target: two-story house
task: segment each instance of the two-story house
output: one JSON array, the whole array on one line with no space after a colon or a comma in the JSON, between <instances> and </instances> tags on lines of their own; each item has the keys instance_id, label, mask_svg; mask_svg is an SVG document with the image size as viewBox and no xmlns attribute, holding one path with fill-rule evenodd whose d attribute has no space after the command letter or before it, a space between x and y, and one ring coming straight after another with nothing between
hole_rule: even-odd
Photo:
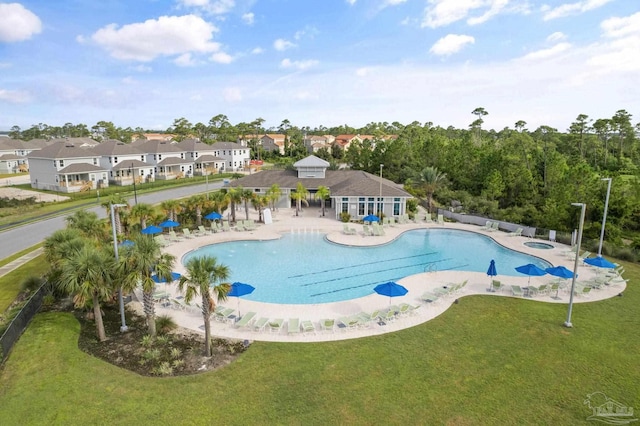
<instances>
[{"instance_id":1,"label":"two-story house","mask_svg":"<svg viewBox=\"0 0 640 426\"><path fill-rule=\"evenodd\" d=\"M214 149L213 154L216 157L224 159L225 164L223 169L225 172L243 170L244 168L249 166L250 158L250 148L242 146L236 143L230 142L217 142L212 145Z\"/></svg>"},{"instance_id":2,"label":"two-story house","mask_svg":"<svg viewBox=\"0 0 640 426\"><path fill-rule=\"evenodd\" d=\"M195 139L190 138L178 143L177 146L186 152L186 159L194 161L195 166L194 171L194 175L201 175L199 176L209 175L221 172L225 167L225 159L216 156L215 152L219 150L219 149L213 146Z\"/></svg>"},{"instance_id":3,"label":"two-story house","mask_svg":"<svg viewBox=\"0 0 640 426\"><path fill-rule=\"evenodd\" d=\"M91 149L100 156L100 165L109 171L109 181L115 185L132 185L135 177L135 183L149 182L154 180L154 166L145 162L146 154L136 147L118 140L108 139Z\"/></svg>"},{"instance_id":4,"label":"two-story house","mask_svg":"<svg viewBox=\"0 0 640 426\"><path fill-rule=\"evenodd\" d=\"M260 144L263 150L269 152L276 151L283 155L285 154L285 147L286 135L280 134L264 134L260 139Z\"/></svg>"},{"instance_id":5,"label":"two-story house","mask_svg":"<svg viewBox=\"0 0 640 426\"><path fill-rule=\"evenodd\" d=\"M135 147L146 154L146 163L154 166L154 174L156 179L167 180L189 177L193 177L194 167L194 161L186 158L187 154L186 151L182 150L177 144L161 140L148 140L148 141L134 144Z\"/></svg>"}]
</instances>

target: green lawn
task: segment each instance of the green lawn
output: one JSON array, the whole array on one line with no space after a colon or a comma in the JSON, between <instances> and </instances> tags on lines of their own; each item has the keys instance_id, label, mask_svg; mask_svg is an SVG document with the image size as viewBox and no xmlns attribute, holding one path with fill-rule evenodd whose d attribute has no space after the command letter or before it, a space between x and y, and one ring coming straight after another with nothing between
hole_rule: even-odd
<instances>
[{"instance_id":1,"label":"green lawn","mask_svg":"<svg viewBox=\"0 0 640 426\"><path fill-rule=\"evenodd\" d=\"M49 270L49 265L43 255L40 255L19 268L11 272L4 276L0 277L0 314L2 314L17 297L21 290L21 285L24 280L32 275L39 276L45 273Z\"/></svg>"},{"instance_id":2,"label":"green lawn","mask_svg":"<svg viewBox=\"0 0 640 426\"><path fill-rule=\"evenodd\" d=\"M598 391L628 406L640 409L640 348L638 311L640 266L625 264L631 285L622 296L596 303L574 305L573 330L562 327L568 307L515 299L480 296L465 297L435 320L401 332L356 340L308 344L254 343L236 362L220 370L195 376L171 378L147 378L119 369L77 350L79 324L71 314L51 313L38 315L13 351L0 377L0 424L377 424L583 424L591 412L583 403L586 395Z\"/></svg>"}]
</instances>

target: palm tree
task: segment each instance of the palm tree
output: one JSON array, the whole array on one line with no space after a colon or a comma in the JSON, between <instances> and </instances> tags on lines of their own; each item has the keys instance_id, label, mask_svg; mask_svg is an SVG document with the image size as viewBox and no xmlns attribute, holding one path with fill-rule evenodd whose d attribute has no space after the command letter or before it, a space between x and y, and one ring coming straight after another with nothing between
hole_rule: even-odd
<instances>
[{"instance_id":1,"label":"palm tree","mask_svg":"<svg viewBox=\"0 0 640 426\"><path fill-rule=\"evenodd\" d=\"M266 193L270 200L272 210L275 210L278 201L282 195L281 187L277 184L273 184L267 191Z\"/></svg>"},{"instance_id":2,"label":"palm tree","mask_svg":"<svg viewBox=\"0 0 640 426\"><path fill-rule=\"evenodd\" d=\"M259 216L258 220L259 222L263 222L263 213L264 209L269 203L269 197L265 195L256 194L253 198L252 200L252 204L254 208L258 211Z\"/></svg>"},{"instance_id":3,"label":"palm tree","mask_svg":"<svg viewBox=\"0 0 640 426\"><path fill-rule=\"evenodd\" d=\"M202 212L205 206L209 203L205 195L197 194L192 196L186 200L186 204L187 208L195 210L196 218L196 226L202 225Z\"/></svg>"},{"instance_id":4,"label":"palm tree","mask_svg":"<svg viewBox=\"0 0 640 426\"><path fill-rule=\"evenodd\" d=\"M141 230L147 227L147 220L152 217L155 213L155 209L149 204L143 203L139 203L133 206L130 213L132 218L140 219Z\"/></svg>"},{"instance_id":5,"label":"palm tree","mask_svg":"<svg viewBox=\"0 0 640 426\"><path fill-rule=\"evenodd\" d=\"M301 204L303 203L308 206L309 204L307 200L307 196L310 195L308 191L301 182L298 182L296 189L291 195L291 198L296 201L296 217L302 209Z\"/></svg>"},{"instance_id":6,"label":"palm tree","mask_svg":"<svg viewBox=\"0 0 640 426\"><path fill-rule=\"evenodd\" d=\"M74 302L76 307L85 307L89 299L92 301L98 339L102 341L107 340L103 322L100 301L113 294L112 274L115 264L115 258L108 252L87 243L81 250L73 253L66 259L62 260L61 265L60 287L65 293L74 295Z\"/></svg>"},{"instance_id":7,"label":"palm tree","mask_svg":"<svg viewBox=\"0 0 640 426\"><path fill-rule=\"evenodd\" d=\"M249 220L249 203L254 199L255 195L255 193L250 189L242 189L240 194L242 201L244 205L246 220Z\"/></svg>"},{"instance_id":8,"label":"palm tree","mask_svg":"<svg viewBox=\"0 0 640 426\"><path fill-rule=\"evenodd\" d=\"M321 202L322 210L322 215L324 218L325 214L325 200L330 197L330 190L328 187L324 186L319 186L317 190L316 195L320 198Z\"/></svg>"},{"instance_id":9,"label":"palm tree","mask_svg":"<svg viewBox=\"0 0 640 426\"><path fill-rule=\"evenodd\" d=\"M229 268L225 265L217 263L216 257L204 256L202 257L195 257L189 260L186 265L186 274L181 277L178 286L179 290L185 294L185 302L188 303L195 297L200 295L202 300L202 313L204 322L205 334L205 356L211 357L211 340L210 317L216 306L216 301L225 301L230 288L230 284L222 282L229 278L230 273Z\"/></svg>"},{"instance_id":10,"label":"palm tree","mask_svg":"<svg viewBox=\"0 0 640 426\"><path fill-rule=\"evenodd\" d=\"M58 230L44 240L43 246L44 250L45 258L50 264L52 268L56 269L60 265L61 261L71 254L80 250L83 248L86 242L83 238L82 232L76 228L67 228Z\"/></svg>"},{"instance_id":11,"label":"palm tree","mask_svg":"<svg viewBox=\"0 0 640 426\"><path fill-rule=\"evenodd\" d=\"M242 202L242 197L241 193L242 189L241 187L232 187L227 190L226 195L229 201L231 210L231 214L232 222L236 222L236 206Z\"/></svg>"},{"instance_id":12,"label":"palm tree","mask_svg":"<svg viewBox=\"0 0 640 426\"><path fill-rule=\"evenodd\" d=\"M418 181L420 185L424 190L426 194L427 198L427 202L429 211L432 212L433 202L433 195L438 188L443 185L446 178L446 173L440 173L436 167L427 167L420 172Z\"/></svg>"},{"instance_id":13,"label":"palm tree","mask_svg":"<svg viewBox=\"0 0 640 426\"><path fill-rule=\"evenodd\" d=\"M166 200L161 203L160 206L162 210L166 215L168 219L173 221L177 221L177 214L182 210L182 206L178 200Z\"/></svg>"},{"instance_id":14,"label":"palm tree","mask_svg":"<svg viewBox=\"0 0 640 426\"><path fill-rule=\"evenodd\" d=\"M210 201L212 204L212 210L219 212L222 215L227 208L229 204L229 200L225 191L217 191L212 193L210 197Z\"/></svg>"},{"instance_id":15,"label":"palm tree","mask_svg":"<svg viewBox=\"0 0 640 426\"><path fill-rule=\"evenodd\" d=\"M68 228L76 229L89 238L93 238L98 240L106 238L107 234L104 224L98 217L96 213L83 210L79 210L65 219Z\"/></svg>"},{"instance_id":16,"label":"palm tree","mask_svg":"<svg viewBox=\"0 0 640 426\"><path fill-rule=\"evenodd\" d=\"M162 252L159 243L145 235L139 235L132 238L134 243L131 247L124 251L119 264L119 276L124 277L122 288L131 291L138 285L142 285L144 310L150 335L155 336L156 332L155 321L155 308L153 298L153 294L156 282L151 278L154 273L168 281L171 281L171 274L175 261L175 256Z\"/></svg>"},{"instance_id":17,"label":"palm tree","mask_svg":"<svg viewBox=\"0 0 640 426\"><path fill-rule=\"evenodd\" d=\"M128 201L118 194L115 194L106 199L100 206L105 207L107 213L107 217L111 218L110 217L111 213L111 209L110 204L125 204L128 206ZM122 234L122 227L121 220L119 212L120 207L114 207L114 211L115 215L114 220L116 231L118 234Z\"/></svg>"}]
</instances>

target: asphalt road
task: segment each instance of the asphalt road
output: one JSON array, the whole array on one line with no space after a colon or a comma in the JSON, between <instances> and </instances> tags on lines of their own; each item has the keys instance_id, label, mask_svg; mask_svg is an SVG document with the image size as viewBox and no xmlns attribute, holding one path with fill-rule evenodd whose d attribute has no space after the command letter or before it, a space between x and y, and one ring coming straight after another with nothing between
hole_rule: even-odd
<instances>
[{"instance_id":1,"label":"asphalt road","mask_svg":"<svg viewBox=\"0 0 640 426\"><path fill-rule=\"evenodd\" d=\"M38 244L57 230L65 228L65 221L66 215L60 216L32 223L8 230L0 233L0 259L6 258L16 253ZM138 202L142 202L150 204L155 204L170 199L177 199L186 197L203 192L221 188L223 183L219 181L211 183L191 186L165 190L142 195L138 195ZM107 218L105 208L99 206L89 208L86 210L97 213L100 218ZM134 205L134 198L128 200L130 205Z\"/></svg>"}]
</instances>

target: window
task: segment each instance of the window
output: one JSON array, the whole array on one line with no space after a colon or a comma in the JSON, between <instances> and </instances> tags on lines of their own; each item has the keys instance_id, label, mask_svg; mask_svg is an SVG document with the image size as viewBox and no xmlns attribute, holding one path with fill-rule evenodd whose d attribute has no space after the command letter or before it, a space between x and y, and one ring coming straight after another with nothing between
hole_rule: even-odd
<instances>
[{"instance_id":1,"label":"window","mask_svg":"<svg viewBox=\"0 0 640 426\"><path fill-rule=\"evenodd\" d=\"M394 198L393 213L395 215L400 215L400 198Z\"/></svg>"},{"instance_id":2,"label":"window","mask_svg":"<svg viewBox=\"0 0 640 426\"><path fill-rule=\"evenodd\" d=\"M141 155L140 160L140 161L144 162L144 155Z\"/></svg>"},{"instance_id":3,"label":"window","mask_svg":"<svg viewBox=\"0 0 640 426\"><path fill-rule=\"evenodd\" d=\"M93 158L93 165L97 165L97 158Z\"/></svg>"},{"instance_id":4,"label":"window","mask_svg":"<svg viewBox=\"0 0 640 426\"><path fill-rule=\"evenodd\" d=\"M161 161L162 159L162 154L159 154L158 156L158 160Z\"/></svg>"},{"instance_id":5,"label":"window","mask_svg":"<svg viewBox=\"0 0 640 426\"><path fill-rule=\"evenodd\" d=\"M115 157L114 159L114 163L117 164L118 162L118 157Z\"/></svg>"},{"instance_id":6,"label":"window","mask_svg":"<svg viewBox=\"0 0 640 426\"><path fill-rule=\"evenodd\" d=\"M59 165L60 167L64 167L64 160L59 160Z\"/></svg>"},{"instance_id":7,"label":"window","mask_svg":"<svg viewBox=\"0 0 640 426\"><path fill-rule=\"evenodd\" d=\"M369 197L368 200L368 205L367 214L375 214L374 209L374 202L375 198L373 197Z\"/></svg>"},{"instance_id":8,"label":"window","mask_svg":"<svg viewBox=\"0 0 640 426\"><path fill-rule=\"evenodd\" d=\"M348 213L348 204L349 198L347 197L343 197L342 200L342 204L341 211L344 213Z\"/></svg>"},{"instance_id":9,"label":"window","mask_svg":"<svg viewBox=\"0 0 640 426\"><path fill-rule=\"evenodd\" d=\"M358 203L358 215L364 216L365 214L365 199L364 197L360 197Z\"/></svg>"}]
</instances>

